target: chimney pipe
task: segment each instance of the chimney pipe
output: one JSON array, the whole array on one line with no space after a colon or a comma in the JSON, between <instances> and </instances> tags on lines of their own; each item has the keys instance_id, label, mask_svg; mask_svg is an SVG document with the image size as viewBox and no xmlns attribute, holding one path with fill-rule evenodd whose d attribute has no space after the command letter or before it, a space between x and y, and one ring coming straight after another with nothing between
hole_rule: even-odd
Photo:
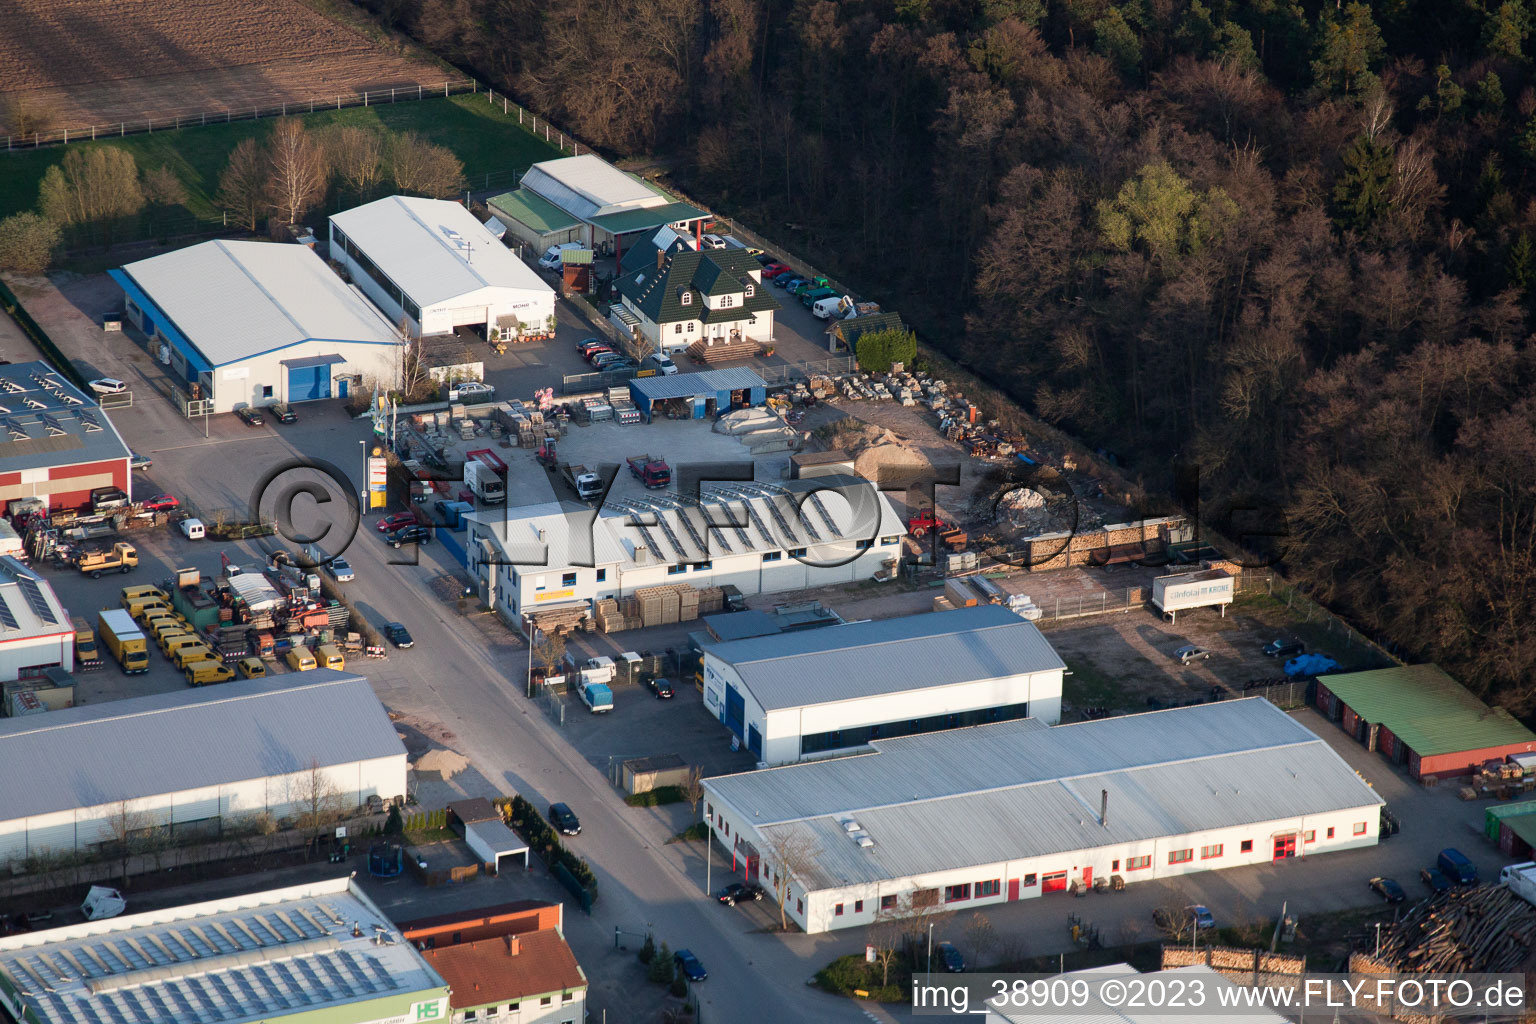
<instances>
[{"instance_id":1,"label":"chimney pipe","mask_svg":"<svg viewBox=\"0 0 1536 1024\"><path fill-rule=\"evenodd\" d=\"M665 251L661 249L658 249L656 255L656 269L659 270L663 269L665 256Z\"/></svg>"},{"instance_id":2,"label":"chimney pipe","mask_svg":"<svg viewBox=\"0 0 1536 1024\"><path fill-rule=\"evenodd\" d=\"M1107 789L1101 789L1101 803L1100 822L1101 826L1107 827L1107 816L1108 794Z\"/></svg>"}]
</instances>

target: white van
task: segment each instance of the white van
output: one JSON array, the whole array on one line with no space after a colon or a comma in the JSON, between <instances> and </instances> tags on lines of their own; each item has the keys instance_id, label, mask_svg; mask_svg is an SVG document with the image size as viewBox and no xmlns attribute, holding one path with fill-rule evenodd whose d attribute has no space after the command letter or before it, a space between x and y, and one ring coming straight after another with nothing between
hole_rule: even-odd
<instances>
[{"instance_id":1,"label":"white van","mask_svg":"<svg viewBox=\"0 0 1536 1024\"><path fill-rule=\"evenodd\" d=\"M538 261L541 267L551 270L560 270L563 264L563 256L566 251L583 249L583 244L576 242L568 242L550 247Z\"/></svg>"},{"instance_id":2,"label":"white van","mask_svg":"<svg viewBox=\"0 0 1536 1024\"><path fill-rule=\"evenodd\" d=\"M670 375L677 374L679 370L675 362L667 354L655 353L647 357L642 363L642 369L654 369L659 375Z\"/></svg>"},{"instance_id":3,"label":"white van","mask_svg":"<svg viewBox=\"0 0 1536 1024\"><path fill-rule=\"evenodd\" d=\"M201 520L196 518L189 518L181 521L180 526L181 531L188 540L205 539L205 526Z\"/></svg>"},{"instance_id":4,"label":"white van","mask_svg":"<svg viewBox=\"0 0 1536 1024\"><path fill-rule=\"evenodd\" d=\"M847 296L832 296L816 301L812 307L812 311L815 316L821 319L843 318L854 309L851 298Z\"/></svg>"}]
</instances>

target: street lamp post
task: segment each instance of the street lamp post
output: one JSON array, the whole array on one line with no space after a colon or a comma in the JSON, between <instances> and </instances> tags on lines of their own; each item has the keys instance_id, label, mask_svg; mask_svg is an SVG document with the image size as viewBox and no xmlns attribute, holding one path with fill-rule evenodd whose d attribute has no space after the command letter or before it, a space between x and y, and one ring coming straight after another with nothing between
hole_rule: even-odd
<instances>
[{"instance_id":1,"label":"street lamp post","mask_svg":"<svg viewBox=\"0 0 1536 1024\"><path fill-rule=\"evenodd\" d=\"M928 928L927 968L927 973L931 974L932 941L933 925L931 922Z\"/></svg>"},{"instance_id":2,"label":"street lamp post","mask_svg":"<svg viewBox=\"0 0 1536 1024\"><path fill-rule=\"evenodd\" d=\"M367 445L366 439L360 439L359 444L362 450L362 485L360 489L360 508L365 513L371 510L371 503L369 499L369 467Z\"/></svg>"}]
</instances>

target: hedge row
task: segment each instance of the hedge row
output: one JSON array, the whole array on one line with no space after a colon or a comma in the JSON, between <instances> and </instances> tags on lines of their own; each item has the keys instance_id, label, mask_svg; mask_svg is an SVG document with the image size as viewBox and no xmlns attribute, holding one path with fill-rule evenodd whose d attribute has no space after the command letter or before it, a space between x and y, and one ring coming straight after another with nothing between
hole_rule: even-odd
<instances>
[{"instance_id":1,"label":"hedge row","mask_svg":"<svg viewBox=\"0 0 1536 1024\"><path fill-rule=\"evenodd\" d=\"M643 793L631 794L625 798L627 804L636 807L651 807L681 802L687 799L684 790L678 786L662 786Z\"/></svg>"},{"instance_id":2,"label":"hedge row","mask_svg":"<svg viewBox=\"0 0 1536 1024\"><path fill-rule=\"evenodd\" d=\"M595 894L597 889L597 880L588 863L569 851L560 840L558 835L531 803L521 796L513 796L511 803L511 827L516 830L535 852L539 854L552 867L556 864L562 864L590 891Z\"/></svg>"}]
</instances>

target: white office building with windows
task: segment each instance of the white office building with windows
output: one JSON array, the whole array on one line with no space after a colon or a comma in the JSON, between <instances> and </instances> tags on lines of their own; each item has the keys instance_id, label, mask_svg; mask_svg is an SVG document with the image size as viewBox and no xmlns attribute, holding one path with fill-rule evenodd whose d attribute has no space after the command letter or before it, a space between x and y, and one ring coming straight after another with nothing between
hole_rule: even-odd
<instances>
[{"instance_id":1,"label":"white office building with windows","mask_svg":"<svg viewBox=\"0 0 1536 1024\"><path fill-rule=\"evenodd\" d=\"M706 779L705 813L712 833L747 879L771 884L777 872L789 873L788 915L809 934L867 925L880 913L920 903L962 909L1017 900L1042 898L1117 875L1129 883L1372 846L1377 842L1382 799L1326 742L1265 700L1254 698L1050 727L1033 718L871 742L872 752Z\"/></svg>"}]
</instances>

